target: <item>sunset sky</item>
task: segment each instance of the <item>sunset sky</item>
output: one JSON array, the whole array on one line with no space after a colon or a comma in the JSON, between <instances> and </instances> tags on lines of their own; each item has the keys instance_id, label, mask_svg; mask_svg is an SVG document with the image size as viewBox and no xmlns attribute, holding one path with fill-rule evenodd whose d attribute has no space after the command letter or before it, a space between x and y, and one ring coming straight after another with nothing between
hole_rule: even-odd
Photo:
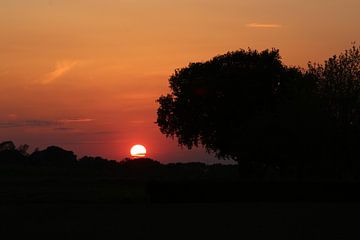
<instances>
[{"instance_id":1,"label":"sunset sky","mask_svg":"<svg viewBox=\"0 0 360 240\"><path fill-rule=\"evenodd\" d=\"M200 150L180 150L175 140L167 139L160 132L155 123L157 105L155 101L160 95L168 93L168 78L177 68L186 66L189 62L203 61L228 51L250 47L254 49L279 48L285 64L305 67L308 61L322 62L327 58L350 47L352 42L360 42L360 0L178 0L0 0L0 141L13 140L17 145L27 143L33 148L37 147L41 149L49 145L57 145L73 151L80 157L84 155L98 155L111 159L120 159L129 156L130 146L140 143L146 146L150 157L162 162L179 161L203 161L214 162L214 158Z\"/></svg>"}]
</instances>

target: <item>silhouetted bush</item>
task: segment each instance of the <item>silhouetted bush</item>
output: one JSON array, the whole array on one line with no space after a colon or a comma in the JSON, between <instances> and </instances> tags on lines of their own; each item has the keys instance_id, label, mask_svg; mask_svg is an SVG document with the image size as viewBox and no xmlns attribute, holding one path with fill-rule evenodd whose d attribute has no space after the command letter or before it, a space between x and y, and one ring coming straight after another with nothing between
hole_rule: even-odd
<instances>
[{"instance_id":1,"label":"silhouetted bush","mask_svg":"<svg viewBox=\"0 0 360 240\"><path fill-rule=\"evenodd\" d=\"M128 159L125 159L119 163L119 172L120 176L129 179L147 180L152 179L158 179L162 177L164 173L163 170L163 165L159 162L149 158L138 158L132 159L126 158Z\"/></svg>"},{"instance_id":2,"label":"silhouetted bush","mask_svg":"<svg viewBox=\"0 0 360 240\"><path fill-rule=\"evenodd\" d=\"M112 167L116 167L120 164L114 160L108 160L98 156L99 157L95 157L85 156L78 160L78 165L83 167L90 168L95 168Z\"/></svg>"},{"instance_id":3,"label":"silhouetted bush","mask_svg":"<svg viewBox=\"0 0 360 240\"><path fill-rule=\"evenodd\" d=\"M166 170L169 176L173 179L177 180L181 179L185 180L204 179L207 177L208 165L207 165L203 163L195 162L191 162L193 163L170 163L166 165Z\"/></svg>"},{"instance_id":4,"label":"silhouetted bush","mask_svg":"<svg viewBox=\"0 0 360 240\"><path fill-rule=\"evenodd\" d=\"M2 150L4 151L0 151L0 164L9 164L13 165L24 164L26 160L26 157L16 150Z\"/></svg>"},{"instance_id":5,"label":"silhouetted bush","mask_svg":"<svg viewBox=\"0 0 360 240\"><path fill-rule=\"evenodd\" d=\"M83 175L95 175L98 177L109 177L114 177L118 178L120 177L119 170L119 162L118 162L114 160L108 160L101 157L95 157L85 156L78 160L77 165L78 169L81 173Z\"/></svg>"},{"instance_id":6,"label":"silhouetted bush","mask_svg":"<svg viewBox=\"0 0 360 240\"><path fill-rule=\"evenodd\" d=\"M29 156L29 163L33 165L39 165L48 166L61 167L72 166L76 164L76 160L77 160L76 156L72 151L68 151L56 146L51 146L41 151L37 151L33 153Z\"/></svg>"},{"instance_id":7,"label":"silhouetted bush","mask_svg":"<svg viewBox=\"0 0 360 240\"><path fill-rule=\"evenodd\" d=\"M26 160L26 151L22 151L25 149L21 147L21 151L17 149L16 148L15 144L11 141L5 141L1 143L0 144L0 164L6 164L4 165L12 164L10 165L24 164L24 163Z\"/></svg>"},{"instance_id":8,"label":"silhouetted bush","mask_svg":"<svg viewBox=\"0 0 360 240\"><path fill-rule=\"evenodd\" d=\"M15 144L11 141L3 141L5 142L1 142L0 145L0 152L6 150L15 150L16 148Z\"/></svg>"}]
</instances>

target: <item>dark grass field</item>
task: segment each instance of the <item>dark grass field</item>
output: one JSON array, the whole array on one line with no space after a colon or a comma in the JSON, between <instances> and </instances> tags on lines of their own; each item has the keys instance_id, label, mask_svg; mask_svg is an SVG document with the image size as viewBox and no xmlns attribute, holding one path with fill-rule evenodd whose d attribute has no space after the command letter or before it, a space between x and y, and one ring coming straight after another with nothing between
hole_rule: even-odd
<instances>
[{"instance_id":1,"label":"dark grass field","mask_svg":"<svg viewBox=\"0 0 360 240\"><path fill-rule=\"evenodd\" d=\"M13 236L58 238L65 239L77 237L83 238L88 237L100 239L198 239L324 239L359 239L359 223L360 205L352 203L270 203L266 202L248 203L215 203L157 204L153 203L145 204L130 204L82 203L12 204L2 205L0 209L1 219L1 232L3 236Z\"/></svg>"},{"instance_id":2,"label":"dark grass field","mask_svg":"<svg viewBox=\"0 0 360 240\"><path fill-rule=\"evenodd\" d=\"M360 235L360 203L356 197L357 184L329 184L310 183L296 184L292 183L284 184L275 183L181 182L142 182L111 180L67 180L41 179L24 181L14 180L1 182L0 231L2 236L11 237L45 237L49 239L95 238L100 239L241 239L358 239Z\"/></svg>"}]
</instances>

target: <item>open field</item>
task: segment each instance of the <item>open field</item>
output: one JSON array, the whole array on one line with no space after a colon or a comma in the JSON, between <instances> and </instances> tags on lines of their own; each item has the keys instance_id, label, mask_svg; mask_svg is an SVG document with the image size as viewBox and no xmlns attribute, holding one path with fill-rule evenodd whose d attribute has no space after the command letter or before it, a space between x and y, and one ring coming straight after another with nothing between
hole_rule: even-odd
<instances>
[{"instance_id":1,"label":"open field","mask_svg":"<svg viewBox=\"0 0 360 240\"><path fill-rule=\"evenodd\" d=\"M187 183L164 183L128 182L112 180L82 181L59 181L2 182L0 190L1 201L0 210L0 230L2 235L25 236L42 236L52 239L57 238L62 239L91 237L101 239L148 239L152 238L169 239L204 239L208 238L223 239L266 239L270 238L283 239L357 239L360 235L358 230L360 210L360 201L354 197L355 193L349 193L357 184L304 184L300 185L272 183L210 183L199 182ZM234 193L235 188L243 190ZM275 196L281 192L282 196Z\"/></svg>"},{"instance_id":2,"label":"open field","mask_svg":"<svg viewBox=\"0 0 360 240\"><path fill-rule=\"evenodd\" d=\"M119 239L123 237L141 239L157 238L166 239L204 239L208 238L215 239L266 239L270 238L283 239L357 239L359 235L358 228L359 224L360 204L354 203L273 203L259 202L257 203L240 203L226 204L222 203L158 204L111 204L69 203L4 205L0 206L1 226L2 234L29 236L42 236L50 238L60 238L64 239L78 237L89 237L101 239Z\"/></svg>"}]
</instances>

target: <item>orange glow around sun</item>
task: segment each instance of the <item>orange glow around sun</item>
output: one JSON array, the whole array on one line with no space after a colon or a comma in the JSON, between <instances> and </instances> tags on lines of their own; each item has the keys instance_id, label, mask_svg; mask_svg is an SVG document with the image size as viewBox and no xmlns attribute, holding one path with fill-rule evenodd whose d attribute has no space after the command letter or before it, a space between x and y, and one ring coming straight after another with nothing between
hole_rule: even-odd
<instances>
[{"instance_id":1,"label":"orange glow around sun","mask_svg":"<svg viewBox=\"0 0 360 240\"><path fill-rule=\"evenodd\" d=\"M135 145L131 148L130 153L132 157L145 157L146 153L147 152L145 147L142 145Z\"/></svg>"}]
</instances>

